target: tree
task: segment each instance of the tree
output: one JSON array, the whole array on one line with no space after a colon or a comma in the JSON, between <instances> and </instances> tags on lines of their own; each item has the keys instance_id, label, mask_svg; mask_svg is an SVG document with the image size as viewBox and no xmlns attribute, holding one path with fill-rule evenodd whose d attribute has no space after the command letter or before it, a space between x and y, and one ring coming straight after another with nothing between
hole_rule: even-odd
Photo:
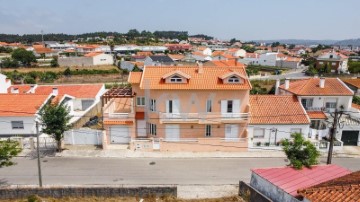
<instances>
[{"instance_id":1,"label":"tree","mask_svg":"<svg viewBox=\"0 0 360 202\"><path fill-rule=\"evenodd\" d=\"M142 70L135 64L132 70L132 72L142 72Z\"/></svg>"},{"instance_id":2,"label":"tree","mask_svg":"<svg viewBox=\"0 0 360 202\"><path fill-rule=\"evenodd\" d=\"M71 71L69 67L67 67L63 73L63 75L67 77L71 77L72 72Z\"/></svg>"},{"instance_id":3,"label":"tree","mask_svg":"<svg viewBox=\"0 0 360 202\"><path fill-rule=\"evenodd\" d=\"M36 58L32 51L28 51L22 48L18 48L13 51L11 56L12 58L13 59L22 63L22 65L26 66L30 66L32 62L36 62Z\"/></svg>"},{"instance_id":4,"label":"tree","mask_svg":"<svg viewBox=\"0 0 360 202\"><path fill-rule=\"evenodd\" d=\"M293 137L293 141L286 139L282 141L283 149L286 155L290 162L290 166L294 167L296 169L302 169L303 166L308 167L318 164L318 160L317 160L320 155L320 153L313 144L309 141L304 139L304 138L301 133L294 133L290 136Z\"/></svg>"},{"instance_id":5,"label":"tree","mask_svg":"<svg viewBox=\"0 0 360 202\"><path fill-rule=\"evenodd\" d=\"M56 101L48 104L41 110L40 115L43 126L42 132L51 135L57 142L57 151L61 151L61 141L63 138L63 133L71 128L71 125L69 125L69 121L72 117L69 114L69 112L68 107L64 106L62 103L60 104Z\"/></svg>"},{"instance_id":6,"label":"tree","mask_svg":"<svg viewBox=\"0 0 360 202\"><path fill-rule=\"evenodd\" d=\"M58 62L58 58L57 57L53 57L53 58L50 63L51 67L58 67L59 66Z\"/></svg>"},{"instance_id":7,"label":"tree","mask_svg":"<svg viewBox=\"0 0 360 202\"><path fill-rule=\"evenodd\" d=\"M0 141L0 168L10 166L16 164L10 160L19 154L22 150L20 147L19 143L16 141L6 140L4 141Z\"/></svg>"}]
</instances>

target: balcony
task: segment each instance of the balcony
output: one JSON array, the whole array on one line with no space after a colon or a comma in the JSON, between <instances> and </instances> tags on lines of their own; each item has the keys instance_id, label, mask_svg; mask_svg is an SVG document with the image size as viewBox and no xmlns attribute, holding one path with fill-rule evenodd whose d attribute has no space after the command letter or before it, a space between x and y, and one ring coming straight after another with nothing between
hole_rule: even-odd
<instances>
[{"instance_id":1,"label":"balcony","mask_svg":"<svg viewBox=\"0 0 360 202\"><path fill-rule=\"evenodd\" d=\"M248 121L249 117L249 113L210 113L163 113L159 112L160 123L193 123L204 124L225 123L243 123Z\"/></svg>"}]
</instances>

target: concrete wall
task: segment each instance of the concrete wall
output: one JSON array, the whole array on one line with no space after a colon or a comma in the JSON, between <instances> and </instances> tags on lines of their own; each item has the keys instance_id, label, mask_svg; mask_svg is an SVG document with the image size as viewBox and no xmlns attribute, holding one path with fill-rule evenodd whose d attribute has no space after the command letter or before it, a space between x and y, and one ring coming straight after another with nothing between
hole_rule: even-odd
<instances>
[{"instance_id":1,"label":"concrete wall","mask_svg":"<svg viewBox=\"0 0 360 202\"><path fill-rule=\"evenodd\" d=\"M283 60L278 60L277 59L276 64L275 66L283 68L297 69L300 68L300 62L296 62Z\"/></svg>"},{"instance_id":2,"label":"concrete wall","mask_svg":"<svg viewBox=\"0 0 360 202\"><path fill-rule=\"evenodd\" d=\"M297 124L292 124L290 125L250 125L248 126L249 142L249 147L251 147L258 142L261 142L262 144L270 142L270 144L272 144L276 145L276 142L278 142L284 139L289 139L291 136L291 129L301 129L301 133L305 136L303 137L308 137L309 129L310 124L305 124L299 125L301 124L295 125ZM264 129L265 133L264 137L262 138L255 138L254 135L254 129L257 129L255 128ZM275 137L276 135L276 139L275 141Z\"/></svg>"},{"instance_id":3,"label":"concrete wall","mask_svg":"<svg viewBox=\"0 0 360 202\"><path fill-rule=\"evenodd\" d=\"M299 202L299 200L298 200L291 195L285 192L285 191L274 185L265 179L258 175L254 173L252 173L251 178L250 185L258 191L275 202Z\"/></svg>"},{"instance_id":4,"label":"concrete wall","mask_svg":"<svg viewBox=\"0 0 360 202\"><path fill-rule=\"evenodd\" d=\"M59 66L94 66L93 61L94 60L90 57L71 57L65 58L60 57L58 60Z\"/></svg>"},{"instance_id":5,"label":"concrete wall","mask_svg":"<svg viewBox=\"0 0 360 202\"><path fill-rule=\"evenodd\" d=\"M19 135L28 136L36 134L35 117L36 116L23 117L19 116L17 117L0 117L0 137L3 136L5 137ZM11 121L23 121L24 125L24 129L12 129Z\"/></svg>"},{"instance_id":6,"label":"concrete wall","mask_svg":"<svg viewBox=\"0 0 360 202\"><path fill-rule=\"evenodd\" d=\"M158 186L160 187L113 187L55 187L33 188L26 187L12 188L0 188L0 199L20 199L25 198L31 195L37 195L41 197L51 197L55 198L74 197L93 197L91 196L100 197L144 197L154 195L158 197L163 196L173 196L177 197L177 187L172 186L164 187Z\"/></svg>"},{"instance_id":7,"label":"concrete wall","mask_svg":"<svg viewBox=\"0 0 360 202\"><path fill-rule=\"evenodd\" d=\"M108 54L102 54L92 57L93 59L93 65L112 65L114 63L113 56Z\"/></svg>"},{"instance_id":8,"label":"concrete wall","mask_svg":"<svg viewBox=\"0 0 360 202\"><path fill-rule=\"evenodd\" d=\"M256 202L271 202L273 201L261 193L259 192L248 184L242 181L240 181L239 186L239 196L241 196L245 201Z\"/></svg>"}]
</instances>

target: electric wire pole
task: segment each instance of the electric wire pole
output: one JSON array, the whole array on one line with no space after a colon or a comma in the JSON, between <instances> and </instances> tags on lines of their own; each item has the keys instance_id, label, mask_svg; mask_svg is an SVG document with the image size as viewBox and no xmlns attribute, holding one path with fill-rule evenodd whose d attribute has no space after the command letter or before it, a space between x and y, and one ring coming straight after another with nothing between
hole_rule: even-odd
<instances>
[{"instance_id":1,"label":"electric wire pole","mask_svg":"<svg viewBox=\"0 0 360 202\"><path fill-rule=\"evenodd\" d=\"M331 129L330 132L330 143L329 147L327 160L327 164L331 164L332 158L333 149L334 141L335 138L334 137L337 131L337 125L339 124L339 120L342 114L342 112L338 112L338 111L336 108L334 114L334 119L332 124L333 124Z\"/></svg>"},{"instance_id":2,"label":"electric wire pole","mask_svg":"<svg viewBox=\"0 0 360 202\"><path fill-rule=\"evenodd\" d=\"M37 157L38 169L39 185L41 188L42 186L42 181L41 166L40 154L39 145L39 124L36 120L36 127L37 143Z\"/></svg>"}]
</instances>

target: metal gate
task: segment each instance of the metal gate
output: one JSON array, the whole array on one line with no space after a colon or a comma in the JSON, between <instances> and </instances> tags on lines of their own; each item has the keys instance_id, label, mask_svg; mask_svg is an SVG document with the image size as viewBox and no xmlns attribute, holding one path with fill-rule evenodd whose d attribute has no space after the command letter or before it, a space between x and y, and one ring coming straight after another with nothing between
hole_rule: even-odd
<instances>
[{"instance_id":1,"label":"metal gate","mask_svg":"<svg viewBox=\"0 0 360 202\"><path fill-rule=\"evenodd\" d=\"M65 132L64 135L64 142L65 144L76 145L102 145L102 131L100 130L96 130L84 128L82 129L70 130Z\"/></svg>"},{"instance_id":2,"label":"metal gate","mask_svg":"<svg viewBox=\"0 0 360 202\"><path fill-rule=\"evenodd\" d=\"M341 140L342 141L344 146L357 146L358 144L359 135L359 131L342 131L342 135Z\"/></svg>"}]
</instances>

